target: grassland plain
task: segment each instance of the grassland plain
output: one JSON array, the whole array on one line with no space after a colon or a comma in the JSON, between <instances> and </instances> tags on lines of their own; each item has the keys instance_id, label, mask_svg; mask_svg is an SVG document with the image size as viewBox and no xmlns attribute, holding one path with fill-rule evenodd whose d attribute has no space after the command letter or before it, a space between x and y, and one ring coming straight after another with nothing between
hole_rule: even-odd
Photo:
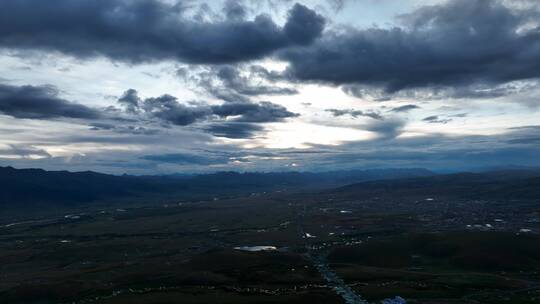
<instances>
[{"instance_id":1,"label":"grassland plain","mask_svg":"<svg viewBox=\"0 0 540 304\"><path fill-rule=\"evenodd\" d=\"M0 229L0 303L7 303L343 303L341 299L319 272L309 256L317 256L328 261L330 269L358 294L372 303L399 295L414 303L538 303L540 279L540 238L536 233L537 204L530 201L513 201L520 213L508 213L501 202L457 199L441 196L427 200L416 195L399 197L363 196L329 192L307 193L275 193L204 202L179 202L120 208L98 208L3 225ZM233 249L242 246L275 246L278 250L250 252ZM533 232L520 232L520 227L528 227Z\"/></svg>"}]
</instances>

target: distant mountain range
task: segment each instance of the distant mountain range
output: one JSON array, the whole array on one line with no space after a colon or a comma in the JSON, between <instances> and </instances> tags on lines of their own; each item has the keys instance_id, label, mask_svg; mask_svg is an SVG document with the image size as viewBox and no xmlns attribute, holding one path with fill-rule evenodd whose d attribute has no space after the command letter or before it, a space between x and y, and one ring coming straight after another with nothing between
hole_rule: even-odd
<instances>
[{"instance_id":1,"label":"distant mountain range","mask_svg":"<svg viewBox=\"0 0 540 304\"><path fill-rule=\"evenodd\" d=\"M470 198L504 200L523 199L540 200L540 169L534 169L508 170L501 170L478 173L459 173L451 174L380 181L370 181L348 185L330 191L345 196L372 196L377 195L394 197L409 196L441 196L461 198Z\"/></svg>"},{"instance_id":2,"label":"distant mountain range","mask_svg":"<svg viewBox=\"0 0 540 304\"><path fill-rule=\"evenodd\" d=\"M107 200L164 198L185 199L207 199L214 196L246 194L253 192L269 191L312 186L338 186L365 181L402 178L433 176L434 172L424 169L383 169L340 171L316 173L305 172L253 173L222 172L202 175L136 176L124 175L120 176L91 172L46 171L41 169L17 169L10 167L0 167L0 183L3 189L0 193L0 207L30 207L34 205L55 206L69 206Z\"/></svg>"},{"instance_id":3,"label":"distant mountain range","mask_svg":"<svg viewBox=\"0 0 540 304\"><path fill-rule=\"evenodd\" d=\"M353 197L375 195L396 197L402 195L440 195L457 197L505 199L540 199L540 169L505 170L477 173L462 173L438 175L426 169L379 169L323 172L317 173L309 172L253 173L222 172L201 175L137 176L124 175L120 176L91 172L46 171L41 169L17 169L10 167L0 167L0 183L2 187L0 194L0 209L27 209L43 207L86 206L94 202L108 202L138 200L150 201L159 200L204 200L220 197L243 195L279 190L320 189L326 188L338 195Z\"/></svg>"}]
</instances>

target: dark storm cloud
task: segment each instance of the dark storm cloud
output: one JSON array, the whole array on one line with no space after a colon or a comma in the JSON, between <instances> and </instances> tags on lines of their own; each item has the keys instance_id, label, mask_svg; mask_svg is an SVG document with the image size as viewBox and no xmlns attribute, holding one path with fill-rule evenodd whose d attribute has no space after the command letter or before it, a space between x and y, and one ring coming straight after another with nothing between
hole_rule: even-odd
<instances>
[{"instance_id":1,"label":"dark storm cloud","mask_svg":"<svg viewBox=\"0 0 540 304\"><path fill-rule=\"evenodd\" d=\"M86 106L68 101L59 97L57 89L51 86L13 86L0 84L0 113L18 118L37 119L69 118L86 119L96 119L100 117L100 112L96 110Z\"/></svg>"},{"instance_id":2,"label":"dark storm cloud","mask_svg":"<svg viewBox=\"0 0 540 304\"><path fill-rule=\"evenodd\" d=\"M152 118L156 118L170 124L181 126L185 126L207 118L211 113L209 107L204 105L186 105L179 102L177 98L171 95L165 94L158 97L153 97L142 99L138 96L137 90L133 89L129 89L118 99L118 103L124 107L126 112L135 116L131 119L134 120L145 118L136 115L146 114Z\"/></svg>"},{"instance_id":3,"label":"dark storm cloud","mask_svg":"<svg viewBox=\"0 0 540 304\"><path fill-rule=\"evenodd\" d=\"M18 0L1 0L0 5L0 46L17 49L34 50L53 50L79 57L87 57L99 55L118 60L137 62L153 60L172 59L193 63L216 63L235 62L261 58L277 50L293 46L306 45L312 42L321 35L325 22L324 18L303 5L297 4L289 11L285 26L279 27L268 15L258 15L252 20L241 20L242 14L240 8L227 5L225 10L228 18L224 20L204 21L188 17L181 3L171 5L157 0L82 0L78 1L66 0L55 0L53 5L48 1Z\"/></svg>"},{"instance_id":4,"label":"dark storm cloud","mask_svg":"<svg viewBox=\"0 0 540 304\"><path fill-rule=\"evenodd\" d=\"M211 120L212 116L216 116L220 118L227 118L232 117L235 122L265 123L272 122L279 122L288 118L300 116L297 114L289 111L283 106L270 102L248 103L225 103L221 105L208 106L207 104L201 104L187 105L180 103L176 97L167 94L157 97L153 97L142 100L138 97L138 92L133 89L128 89L117 102L127 105L126 111L130 113L136 113L140 111L167 122L177 125L183 126L192 124L200 120Z\"/></svg>"},{"instance_id":5,"label":"dark storm cloud","mask_svg":"<svg viewBox=\"0 0 540 304\"><path fill-rule=\"evenodd\" d=\"M201 129L219 137L242 138L250 138L258 131L262 131L263 127L256 125L261 123L281 122L300 115L289 111L283 106L269 102L249 103L227 103L211 106L205 103L190 104L188 105L180 103L176 97L165 94L161 96L142 99L138 97L138 91L129 88L117 101L124 106L126 111L133 118L127 122L134 120L143 121L149 117L172 125L185 126L197 123L210 123ZM119 126L108 123L96 123L91 125L93 130L110 130L122 133L147 134L155 134L158 130L131 126Z\"/></svg>"},{"instance_id":6,"label":"dark storm cloud","mask_svg":"<svg viewBox=\"0 0 540 304\"><path fill-rule=\"evenodd\" d=\"M393 112L407 112L415 109L419 109L420 107L416 105L410 104L407 105L399 106L391 109L390 111Z\"/></svg>"},{"instance_id":7,"label":"dark storm cloud","mask_svg":"<svg viewBox=\"0 0 540 304\"><path fill-rule=\"evenodd\" d=\"M118 102L125 107L127 112L131 113L135 113L140 110L139 109L141 101L136 90L132 89L128 89L118 100Z\"/></svg>"},{"instance_id":8,"label":"dark storm cloud","mask_svg":"<svg viewBox=\"0 0 540 304\"><path fill-rule=\"evenodd\" d=\"M227 122L225 123L215 123L210 125L205 128L206 131L217 137L223 137L235 139L242 139L251 138L255 136L259 132L263 131L265 129L261 126L253 123L237 122Z\"/></svg>"},{"instance_id":9,"label":"dark storm cloud","mask_svg":"<svg viewBox=\"0 0 540 304\"><path fill-rule=\"evenodd\" d=\"M325 26L325 21L322 16L302 5L296 4L289 12L289 17L283 29L289 39L290 39L299 45L308 45L313 42L315 38L320 36Z\"/></svg>"},{"instance_id":10,"label":"dark storm cloud","mask_svg":"<svg viewBox=\"0 0 540 304\"><path fill-rule=\"evenodd\" d=\"M410 14L401 17L405 26L388 29L379 28L361 29L343 29L339 31L328 32L319 40L309 47L292 49L281 52L280 57L290 63L285 75L296 81L319 81L338 85L347 84L360 84L393 92L408 88L431 87L457 87L455 94L469 94L465 92L459 92L460 87L468 87L471 83L493 85L518 80L540 77L540 29L536 22L540 16L538 9L521 10L505 6L502 1L475 0L457 0L438 5L422 7ZM481 90L474 93L487 94L500 94L501 92L485 92Z\"/></svg>"},{"instance_id":11,"label":"dark storm cloud","mask_svg":"<svg viewBox=\"0 0 540 304\"><path fill-rule=\"evenodd\" d=\"M380 120L384 118L379 114L375 112L365 112L360 110L346 109L326 109L325 112L330 112L333 116L337 117L347 115L349 115L355 118L362 116Z\"/></svg>"},{"instance_id":12,"label":"dark storm cloud","mask_svg":"<svg viewBox=\"0 0 540 304\"><path fill-rule=\"evenodd\" d=\"M187 106L178 102L176 97L166 94L159 97L146 98L144 101L143 107L145 111L153 116L175 125L184 126L192 124L198 120L206 118L210 114L207 107L203 106Z\"/></svg>"},{"instance_id":13,"label":"dark storm cloud","mask_svg":"<svg viewBox=\"0 0 540 304\"><path fill-rule=\"evenodd\" d=\"M453 120L452 119L442 118L441 118L437 115L432 115L434 116L429 116L422 119L422 121L430 123L436 123L445 124Z\"/></svg>"},{"instance_id":14,"label":"dark storm cloud","mask_svg":"<svg viewBox=\"0 0 540 304\"><path fill-rule=\"evenodd\" d=\"M253 103L227 103L220 105L211 107L213 114L223 118L239 116L233 121L242 122L260 123L271 122L279 122L284 120L287 118L296 117L300 115L289 111L283 106L269 102L262 102L257 104Z\"/></svg>"},{"instance_id":15,"label":"dark storm cloud","mask_svg":"<svg viewBox=\"0 0 540 304\"><path fill-rule=\"evenodd\" d=\"M227 119L227 122L212 122L207 126L202 129L217 137L223 137L236 139L247 138L251 138L265 129L260 124L275 122L282 122L289 118L296 117L300 115L289 111L285 107L269 102L262 102L258 103L227 103L220 105L211 107L212 114L218 117Z\"/></svg>"}]
</instances>

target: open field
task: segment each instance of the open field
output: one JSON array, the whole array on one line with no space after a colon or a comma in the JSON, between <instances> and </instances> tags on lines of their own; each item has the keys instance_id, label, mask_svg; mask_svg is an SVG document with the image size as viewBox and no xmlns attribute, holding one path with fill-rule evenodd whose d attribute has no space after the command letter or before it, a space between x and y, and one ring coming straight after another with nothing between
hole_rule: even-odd
<instances>
[{"instance_id":1,"label":"open field","mask_svg":"<svg viewBox=\"0 0 540 304\"><path fill-rule=\"evenodd\" d=\"M509 205L501 201L457 199L445 196L433 197L404 196L397 198L365 196L324 191L317 193L273 193L204 202L155 203L136 207L92 209L3 224L0 229L0 303L218 303L344 303L343 299L333 291L337 288L348 288L372 304L398 295L413 303L534 303L540 299L540 243L537 202L531 200L513 201L515 212L508 213ZM274 246L276 250L250 252L234 248L245 246Z\"/></svg>"}]
</instances>

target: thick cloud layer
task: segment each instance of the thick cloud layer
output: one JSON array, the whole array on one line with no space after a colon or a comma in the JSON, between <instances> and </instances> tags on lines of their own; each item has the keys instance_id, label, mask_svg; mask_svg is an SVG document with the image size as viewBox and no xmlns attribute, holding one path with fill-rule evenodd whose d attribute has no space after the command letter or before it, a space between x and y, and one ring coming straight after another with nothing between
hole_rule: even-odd
<instances>
[{"instance_id":1,"label":"thick cloud layer","mask_svg":"<svg viewBox=\"0 0 540 304\"><path fill-rule=\"evenodd\" d=\"M217 137L224 137L228 138L237 139L251 138L255 136L259 132L265 129L261 126L253 123L237 122L229 122L227 123L218 123L212 124L205 128L206 131L212 134Z\"/></svg>"},{"instance_id":2,"label":"thick cloud layer","mask_svg":"<svg viewBox=\"0 0 540 304\"><path fill-rule=\"evenodd\" d=\"M182 126L193 124L195 122L200 119L206 118L209 114L209 113L206 107L191 106L187 106L178 102L176 97L169 95L163 95L159 97L145 99L142 106L145 111L153 116L175 125Z\"/></svg>"},{"instance_id":3,"label":"thick cloud layer","mask_svg":"<svg viewBox=\"0 0 540 304\"><path fill-rule=\"evenodd\" d=\"M0 47L34 50L38 49L58 51L78 57L101 55L115 59L136 62L152 60L171 59L193 63L216 63L235 62L259 58L268 55L277 50L293 46L309 44L321 35L325 22L324 18L304 6L297 4L290 10L285 24L282 28L266 15L260 15L251 20L244 20L241 11L237 8L226 6L227 19L208 22L187 17L181 3L172 5L156 0L78 0L55 0L53 5L48 1L18 0L1 0L0 5Z\"/></svg>"},{"instance_id":4,"label":"thick cloud layer","mask_svg":"<svg viewBox=\"0 0 540 304\"><path fill-rule=\"evenodd\" d=\"M248 138L253 137L255 133L265 128L256 124L276 122L281 122L288 118L296 117L300 115L289 111L284 106L269 102L251 103L247 102L241 103L227 103L211 106L204 103L186 104L180 103L176 97L167 94L156 97L141 99L135 89L128 89L117 101L123 106L126 113L132 115L131 119L139 120L146 119L156 119L164 123L179 126L185 126L197 123L210 123L206 126L203 126L203 130L220 137L239 138ZM137 128L119 129L110 125L109 129L138 132L148 131L149 130ZM106 129L108 127L97 126L94 123L93 128Z\"/></svg>"},{"instance_id":5,"label":"thick cloud layer","mask_svg":"<svg viewBox=\"0 0 540 304\"><path fill-rule=\"evenodd\" d=\"M402 16L405 26L388 29L374 28L361 30L348 28L341 31L328 32L323 39L318 40L310 47L287 50L281 53L281 58L291 63L286 75L297 81L317 81L335 84L360 84L383 89L388 92L394 92L406 88L448 86L465 86L472 83L489 84L505 83L510 81L540 77L540 28L538 24L540 13L536 9L522 10L508 7L501 1L477 0L456 0L440 5L423 7L408 15Z\"/></svg>"},{"instance_id":6,"label":"thick cloud layer","mask_svg":"<svg viewBox=\"0 0 540 304\"><path fill-rule=\"evenodd\" d=\"M277 122L282 121L287 118L299 116L300 115L288 111L285 107L269 102L262 102L257 104L249 103L226 103L222 105L211 107L213 114L224 118L231 117L237 117L232 119L237 122L265 123L268 122Z\"/></svg>"},{"instance_id":7,"label":"thick cloud layer","mask_svg":"<svg viewBox=\"0 0 540 304\"><path fill-rule=\"evenodd\" d=\"M0 113L18 118L39 119L69 118L88 119L95 119L100 116L100 112L81 104L77 104L58 97L58 92L54 87L48 86L13 86L0 84Z\"/></svg>"},{"instance_id":8,"label":"thick cloud layer","mask_svg":"<svg viewBox=\"0 0 540 304\"><path fill-rule=\"evenodd\" d=\"M125 107L126 111L130 113L136 113L139 109L139 107L141 100L138 95L138 92L134 89L128 89L118 100L118 101L121 105Z\"/></svg>"},{"instance_id":9,"label":"thick cloud layer","mask_svg":"<svg viewBox=\"0 0 540 304\"><path fill-rule=\"evenodd\" d=\"M75 170L94 170L118 173L146 174L222 170L332 170L341 168L419 166L445 169L492 165L539 165L540 139L537 123L540 88L540 5L532 0L453 0L428 2L442 4L420 7L415 0L378 6L333 0L334 8L372 8L368 15L364 10L333 12L323 0L305 1L322 12L329 22L312 10L288 0L270 1L276 5L271 16L257 13L269 7L268 1L142 0L0 0L0 147L0 164ZM413 12L398 17L393 28L388 12ZM368 18L384 25L369 26ZM361 101L342 94L362 97Z\"/></svg>"},{"instance_id":10,"label":"thick cloud layer","mask_svg":"<svg viewBox=\"0 0 540 304\"><path fill-rule=\"evenodd\" d=\"M57 89L52 86L13 86L0 84L0 113L17 118L36 119L73 119L90 120L89 125L91 130L99 131L104 130L127 134L148 135L154 135L160 132L159 128L148 128L146 124L153 123L158 126L188 126L196 123L209 124L202 126L202 129L221 137L242 138L252 137L256 132L264 129L257 124L276 122L281 122L288 118L296 117L300 115L289 111L285 107L271 102L247 103L229 103L211 106L205 103L181 103L176 97L167 94L143 99L139 97L137 90L129 89L118 99L118 103L124 110L112 107L102 109L92 108L65 100L59 97Z\"/></svg>"}]
</instances>

